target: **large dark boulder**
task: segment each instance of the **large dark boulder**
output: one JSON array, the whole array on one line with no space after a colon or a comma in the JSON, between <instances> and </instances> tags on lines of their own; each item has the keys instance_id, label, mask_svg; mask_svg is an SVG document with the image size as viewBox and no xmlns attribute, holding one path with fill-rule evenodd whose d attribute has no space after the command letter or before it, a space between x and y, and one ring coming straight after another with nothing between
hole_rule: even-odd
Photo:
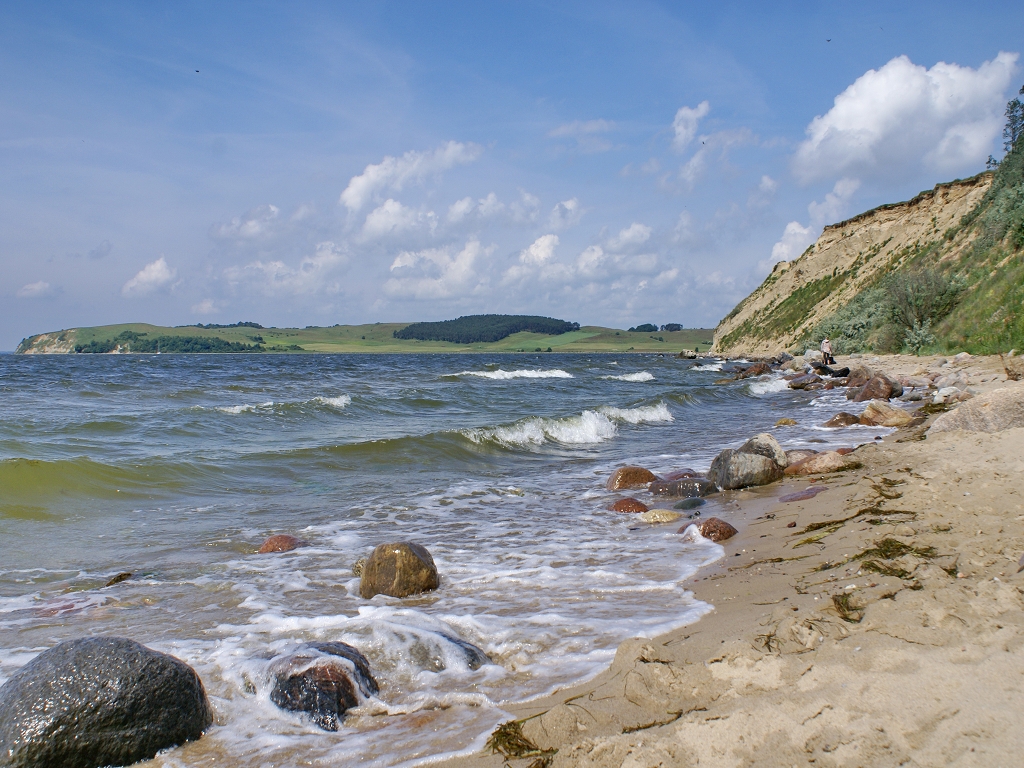
<instances>
[{"instance_id":1,"label":"large dark boulder","mask_svg":"<svg viewBox=\"0 0 1024 768\"><path fill-rule=\"evenodd\" d=\"M789 387L793 389L806 389L811 386L822 383L822 379L816 374L812 373L808 373L795 377L789 381Z\"/></svg>"},{"instance_id":2,"label":"large dark boulder","mask_svg":"<svg viewBox=\"0 0 1024 768\"><path fill-rule=\"evenodd\" d=\"M786 452L775 438L770 433L761 433L752 437L737 450L742 453L758 454L770 459L784 469L788 464L788 460Z\"/></svg>"},{"instance_id":3,"label":"large dark boulder","mask_svg":"<svg viewBox=\"0 0 1024 768\"><path fill-rule=\"evenodd\" d=\"M708 479L724 490L728 490L768 484L782 477L783 469L774 461L768 457L753 453L745 453L731 449L726 449L715 458L708 473Z\"/></svg>"},{"instance_id":4,"label":"large dark boulder","mask_svg":"<svg viewBox=\"0 0 1024 768\"><path fill-rule=\"evenodd\" d=\"M821 425L827 428L839 428L854 425L860 423L860 416L846 412L840 412Z\"/></svg>"},{"instance_id":5,"label":"large dark boulder","mask_svg":"<svg viewBox=\"0 0 1024 768\"><path fill-rule=\"evenodd\" d=\"M872 378L860 387L852 399L855 402L861 402L871 400L887 400L893 397L897 397L902 394L902 385L882 375L879 375Z\"/></svg>"},{"instance_id":6,"label":"large dark boulder","mask_svg":"<svg viewBox=\"0 0 1024 768\"><path fill-rule=\"evenodd\" d=\"M871 369L865 366L855 366L847 373L847 385L852 388L856 388L864 386L868 381L876 376L875 372Z\"/></svg>"},{"instance_id":7,"label":"large dark boulder","mask_svg":"<svg viewBox=\"0 0 1024 768\"><path fill-rule=\"evenodd\" d=\"M316 642L303 645L294 654L271 662L270 671L274 685L269 698L284 710L308 712L316 725L325 730L336 731L345 712L378 692L378 686L365 657L355 647L339 642Z\"/></svg>"},{"instance_id":8,"label":"large dark boulder","mask_svg":"<svg viewBox=\"0 0 1024 768\"><path fill-rule=\"evenodd\" d=\"M671 481L659 481L650 484L649 489L655 497L698 498L716 492L714 484L702 478L690 478Z\"/></svg>"},{"instance_id":9,"label":"large dark boulder","mask_svg":"<svg viewBox=\"0 0 1024 768\"><path fill-rule=\"evenodd\" d=\"M736 376L737 379L744 379L771 373L772 369L770 365L764 362L756 362L756 363L739 371Z\"/></svg>"},{"instance_id":10,"label":"large dark boulder","mask_svg":"<svg viewBox=\"0 0 1024 768\"><path fill-rule=\"evenodd\" d=\"M179 659L152 650L132 640L114 637L95 637L64 642L40 654L14 674L0 690L0 764L5 768L97 768L104 766L125 766L154 757L158 752L199 738L213 720L204 686L195 671Z\"/></svg>"},{"instance_id":11,"label":"large dark boulder","mask_svg":"<svg viewBox=\"0 0 1024 768\"><path fill-rule=\"evenodd\" d=\"M373 551L364 566L361 574L360 593L364 599L369 599L378 594L384 594L400 598L436 589L439 585L439 576L431 555L423 546L409 542L396 542L378 545Z\"/></svg>"}]
</instances>

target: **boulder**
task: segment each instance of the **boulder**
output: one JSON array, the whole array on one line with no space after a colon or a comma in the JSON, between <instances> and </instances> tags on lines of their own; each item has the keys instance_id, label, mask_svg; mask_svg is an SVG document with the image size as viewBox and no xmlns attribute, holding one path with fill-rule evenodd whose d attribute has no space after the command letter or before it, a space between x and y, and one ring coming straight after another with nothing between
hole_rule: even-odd
<instances>
[{"instance_id":1,"label":"boulder","mask_svg":"<svg viewBox=\"0 0 1024 768\"><path fill-rule=\"evenodd\" d=\"M857 415L846 412L839 412L821 426L828 428L837 428L850 426L860 423L860 419Z\"/></svg>"},{"instance_id":2,"label":"boulder","mask_svg":"<svg viewBox=\"0 0 1024 768\"><path fill-rule=\"evenodd\" d=\"M929 432L942 432L958 430L991 433L1024 426L1024 386L1012 385L996 389L960 405L953 411L940 415L930 428Z\"/></svg>"},{"instance_id":3,"label":"boulder","mask_svg":"<svg viewBox=\"0 0 1024 768\"><path fill-rule=\"evenodd\" d=\"M438 573L431 555L423 546L409 542L397 542L378 545L373 551L364 566L361 577L360 594L365 599L369 599L378 594L384 594L400 598L436 589L439 585Z\"/></svg>"},{"instance_id":4,"label":"boulder","mask_svg":"<svg viewBox=\"0 0 1024 768\"><path fill-rule=\"evenodd\" d=\"M793 360L795 358L787 352L782 352L775 356L775 362L780 365L787 363Z\"/></svg>"},{"instance_id":5,"label":"boulder","mask_svg":"<svg viewBox=\"0 0 1024 768\"><path fill-rule=\"evenodd\" d=\"M885 376L878 375L869 380L856 394L852 399L856 402L861 402L869 400L887 400L893 397L898 397L902 392L902 387L898 382L894 382Z\"/></svg>"},{"instance_id":6,"label":"boulder","mask_svg":"<svg viewBox=\"0 0 1024 768\"><path fill-rule=\"evenodd\" d=\"M787 461L789 466L790 466L814 455L816 455L820 452L809 449L794 449L796 450L787 451Z\"/></svg>"},{"instance_id":7,"label":"boulder","mask_svg":"<svg viewBox=\"0 0 1024 768\"><path fill-rule=\"evenodd\" d=\"M738 372L736 378L739 379L744 379L771 373L772 370L770 365L764 362L758 362Z\"/></svg>"},{"instance_id":8,"label":"boulder","mask_svg":"<svg viewBox=\"0 0 1024 768\"><path fill-rule=\"evenodd\" d=\"M794 419L790 418L781 418L775 423L775 427L792 426L796 426L798 422Z\"/></svg>"},{"instance_id":9,"label":"boulder","mask_svg":"<svg viewBox=\"0 0 1024 768\"><path fill-rule=\"evenodd\" d=\"M806 389L812 385L819 384L823 381L819 376L813 373L807 373L796 377L789 381L789 387L793 389Z\"/></svg>"},{"instance_id":10,"label":"boulder","mask_svg":"<svg viewBox=\"0 0 1024 768\"><path fill-rule=\"evenodd\" d=\"M847 378L847 386L852 387L862 387L871 379L876 375L873 370L865 366L855 366L848 371Z\"/></svg>"},{"instance_id":11,"label":"boulder","mask_svg":"<svg viewBox=\"0 0 1024 768\"><path fill-rule=\"evenodd\" d=\"M356 648L340 642L316 642L303 645L295 653L272 662L269 669L274 684L269 698L279 707L289 711L308 712L316 725L325 730L336 731L346 711L356 706L378 692L378 685L371 672L368 661Z\"/></svg>"},{"instance_id":12,"label":"boulder","mask_svg":"<svg viewBox=\"0 0 1024 768\"><path fill-rule=\"evenodd\" d=\"M618 500L611 507L611 511L622 513L640 513L648 511L649 507L637 499L631 497Z\"/></svg>"},{"instance_id":13,"label":"boulder","mask_svg":"<svg viewBox=\"0 0 1024 768\"><path fill-rule=\"evenodd\" d=\"M836 375L833 369L826 364L813 361L810 364L817 374L821 376L833 377Z\"/></svg>"},{"instance_id":14,"label":"boulder","mask_svg":"<svg viewBox=\"0 0 1024 768\"><path fill-rule=\"evenodd\" d=\"M968 377L961 371L955 371L955 372L939 376L933 380L933 385L938 389L942 389L952 387L962 390L967 388L968 384Z\"/></svg>"},{"instance_id":15,"label":"boulder","mask_svg":"<svg viewBox=\"0 0 1024 768\"><path fill-rule=\"evenodd\" d=\"M823 356L821 350L806 349L803 355L804 362L820 361L819 362L823 361Z\"/></svg>"},{"instance_id":16,"label":"boulder","mask_svg":"<svg viewBox=\"0 0 1024 768\"><path fill-rule=\"evenodd\" d=\"M860 465L835 451L827 451L815 455L786 468L785 475L805 475L829 473L851 468Z\"/></svg>"},{"instance_id":17,"label":"boulder","mask_svg":"<svg viewBox=\"0 0 1024 768\"><path fill-rule=\"evenodd\" d=\"M683 516L679 513L668 509L652 509L641 514L640 519L645 522L655 524L673 522Z\"/></svg>"},{"instance_id":18,"label":"boulder","mask_svg":"<svg viewBox=\"0 0 1024 768\"><path fill-rule=\"evenodd\" d=\"M702 498L688 498L674 505L673 508L677 510L692 510L704 505L707 502Z\"/></svg>"},{"instance_id":19,"label":"boulder","mask_svg":"<svg viewBox=\"0 0 1024 768\"><path fill-rule=\"evenodd\" d=\"M965 364L971 361L972 355L966 352L962 352L957 354L953 357L953 362L956 364Z\"/></svg>"},{"instance_id":20,"label":"boulder","mask_svg":"<svg viewBox=\"0 0 1024 768\"><path fill-rule=\"evenodd\" d=\"M844 379L848 377L851 371L850 367L842 367L844 368L834 369L833 370L832 376L836 378Z\"/></svg>"},{"instance_id":21,"label":"boulder","mask_svg":"<svg viewBox=\"0 0 1024 768\"><path fill-rule=\"evenodd\" d=\"M702 477L702 474L692 469L687 468L671 472L664 475L663 479L667 481L671 481L692 478L698 478Z\"/></svg>"},{"instance_id":22,"label":"boulder","mask_svg":"<svg viewBox=\"0 0 1024 768\"><path fill-rule=\"evenodd\" d=\"M760 433L751 438L738 449L739 452L744 453L761 455L772 460L781 467L784 468L788 465L788 459L785 451L775 438L771 435L767 433Z\"/></svg>"},{"instance_id":23,"label":"boulder","mask_svg":"<svg viewBox=\"0 0 1024 768\"><path fill-rule=\"evenodd\" d=\"M301 540L294 536L287 534L275 534L266 539L258 551L259 554L273 553L290 551L303 546L307 546L307 542Z\"/></svg>"},{"instance_id":24,"label":"boulder","mask_svg":"<svg viewBox=\"0 0 1024 768\"><path fill-rule=\"evenodd\" d=\"M688 359L693 360L698 358L698 354L694 351L686 350L682 350L676 357L680 359Z\"/></svg>"},{"instance_id":25,"label":"boulder","mask_svg":"<svg viewBox=\"0 0 1024 768\"><path fill-rule=\"evenodd\" d=\"M727 522L715 517L712 517L705 520L689 522L676 532L682 534L691 529L695 529L702 536L714 542L718 542L726 540L734 536L738 533L737 529Z\"/></svg>"},{"instance_id":26,"label":"boulder","mask_svg":"<svg viewBox=\"0 0 1024 768\"><path fill-rule=\"evenodd\" d=\"M772 459L756 453L747 453L727 448L715 458L708 473L708 479L721 488L727 490L768 484L780 478L784 470Z\"/></svg>"},{"instance_id":27,"label":"boulder","mask_svg":"<svg viewBox=\"0 0 1024 768\"><path fill-rule=\"evenodd\" d=\"M63 642L42 653L14 673L0 690L0 764L7 768L97 768L101 766L124 766L152 758L161 751L199 738L213 720L204 686L195 671L179 659L150 649L134 641L116 637L93 637Z\"/></svg>"},{"instance_id":28,"label":"boulder","mask_svg":"<svg viewBox=\"0 0 1024 768\"><path fill-rule=\"evenodd\" d=\"M676 497L689 498L702 497L717 491L714 484L703 478L691 478L673 481L658 481L650 484L649 489L655 497Z\"/></svg>"},{"instance_id":29,"label":"boulder","mask_svg":"<svg viewBox=\"0 0 1024 768\"><path fill-rule=\"evenodd\" d=\"M906 425L914 418L906 411L883 400L872 400L861 414L859 421L861 425L870 426L898 427Z\"/></svg>"},{"instance_id":30,"label":"boulder","mask_svg":"<svg viewBox=\"0 0 1024 768\"><path fill-rule=\"evenodd\" d=\"M652 482L658 480L658 477L648 470L644 468L636 466L626 466L616 470L606 484L608 490L615 490L645 488Z\"/></svg>"}]
</instances>

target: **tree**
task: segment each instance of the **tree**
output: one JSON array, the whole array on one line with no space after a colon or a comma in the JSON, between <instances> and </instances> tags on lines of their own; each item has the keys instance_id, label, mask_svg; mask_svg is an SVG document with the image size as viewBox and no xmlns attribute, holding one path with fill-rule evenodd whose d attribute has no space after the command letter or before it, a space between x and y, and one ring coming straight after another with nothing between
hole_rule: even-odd
<instances>
[{"instance_id":1,"label":"tree","mask_svg":"<svg viewBox=\"0 0 1024 768\"><path fill-rule=\"evenodd\" d=\"M1024 133L1024 103L1018 98L1013 98L1007 105L1005 114L1007 122L1003 132L1004 144L1004 149L1007 154L1013 151L1018 141ZM1019 90L1019 95L1024 95L1024 86Z\"/></svg>"}]
</instances>

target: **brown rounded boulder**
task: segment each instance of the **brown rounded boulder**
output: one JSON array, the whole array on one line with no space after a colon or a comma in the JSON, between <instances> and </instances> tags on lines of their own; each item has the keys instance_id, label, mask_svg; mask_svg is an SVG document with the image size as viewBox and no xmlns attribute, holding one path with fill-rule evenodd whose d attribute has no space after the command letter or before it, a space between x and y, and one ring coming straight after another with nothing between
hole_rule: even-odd
<instances>
[{"instance_id":1,"label":"brown rounded boulder","mask_svg":"<svg viewBox=\"0 0 1024 768\"><path fill-rule=\"evenodd\" d=\"M378 545L367 560L363 568L360 585L360 594L365 599L369 599L380 593L399 598L437 589L439 585L439 576L431 555L423 546L410 542L394 542Z\"/></svg>"},{"instance_id":2,"label":"brown rounded boulder","mask_svg":"<svg viewBox=\"0 0 1024 768\"><path fill-rule=\"evenodd\" d=\"M649 507L637 499L631 497L618 500L611 507L612 511L620 513L642 513L648 511Z\"/></svg>"},{"instance_id":3,"label":"brown rounded boulder","mask_svg":"<svg viewBox=\"0 0 1024 768\"><path fill-rule=\"evenodd\" d=\"M297 548L308 545L306 541L301 540L294 536L287 534L275 534L266 539L258 551L259 554L275 553L291 551Z\"/></svg>"},{"instance_id":4,"label":"brown rounded boulder","mask_svg":"<svg viewBox=\"0 0 1024 768\"><path fill-rule=\"evenodd\" d=\"M876 400L869 403L859 418L859 424L870 426L900 427L908 424L913 418L908 412L883 400Z\"/></svg>"},{"instance_id":5,"label":"brown rounded boulder","mask_svg":"<svg viewBox=\"0 0 1024 768\"><path fill-rule=\"evenodd\" d=\"M694 527L701 536L714 542L718 542L726 540L734 536L738 533L737 529L725 521L715 517L712 517L705 520L689 522L676 532L681 534L684 533L689 529Z\"/></svg>"},{"instance_id":6,"label":"brown rounded boulder","mask_svg":"<svg viewBox=\"0 0 1024 768\"><path fill-rule=\"evenodd\" d=\"M607 483L607 490L616 490L645 488L652 482L658 480L657 476L649 470L638 466L626 466L616 470Z\"/></svg>"},{"instance_id":7,"label":"brown rounded boulder","mask_svg":"<svg viewBox=\"0 0 1024 768\"><path fill-rule=\"evenodd\" d=\"M859 416L846 412L840 412L821 425L827 428L839 428L859 424L860 420Z\"/></svg>"}]
</instances>

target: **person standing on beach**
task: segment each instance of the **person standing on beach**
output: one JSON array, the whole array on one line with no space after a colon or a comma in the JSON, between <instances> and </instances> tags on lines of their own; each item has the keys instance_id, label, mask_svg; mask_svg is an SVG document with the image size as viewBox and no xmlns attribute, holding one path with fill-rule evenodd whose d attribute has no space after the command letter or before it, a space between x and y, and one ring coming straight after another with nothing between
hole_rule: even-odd
<instances>
[{"instance_id":1,"label":"person standing on beach","mask_svg":"<svg viewBox=\"0 0 1024 768\"><path fill-rule=\"evenodd\" d=\"M833 356L832 348L830 340L827 337L822 340L820 347L823 358L823 363L826 365L830 365L835 364L835 360Z\"/></svg>"}]
</instances>

